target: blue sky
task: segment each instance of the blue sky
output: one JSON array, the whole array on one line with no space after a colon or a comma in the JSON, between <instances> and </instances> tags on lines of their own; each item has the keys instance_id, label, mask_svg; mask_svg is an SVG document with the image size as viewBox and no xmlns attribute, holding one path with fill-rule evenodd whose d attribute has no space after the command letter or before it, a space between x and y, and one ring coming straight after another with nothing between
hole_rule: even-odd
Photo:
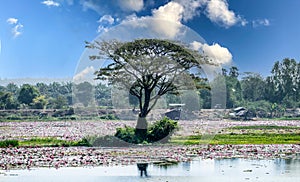
<instances>
[{"instance_id":1,"label":"blue sky","mask_svg":"<svg viewBox=\"0 0 300 182\"><path fill-rule=\"evenodd\" d=\"M91 72L97 69L90 66L78 71L77 67L80 63L81 57L84 51L84 41L92 41L97 37L110 32L112 27L129 22L131 27L136 22L146 22L149 30L158 32L166 38L172 39L180 34L180 27L186 26L197 32L206 42L200 42L196 41L190 42L193 47L200 50L225 67L233 65L237 66L241 72L251 71L260 73L265 76L269 75L274 62L286 58L293 58L299 61L300 57L300 26L299 22L300 16L300 1L296 0L177 0L170 1L165 0L41 0L0 0L0 39L1 43L0 54L0 79L21 78L68 78L78 76L74 74ZM173 23L169 26L159 21L150 21L150 19L158 19Z\"/></svg>"}]
</instances>

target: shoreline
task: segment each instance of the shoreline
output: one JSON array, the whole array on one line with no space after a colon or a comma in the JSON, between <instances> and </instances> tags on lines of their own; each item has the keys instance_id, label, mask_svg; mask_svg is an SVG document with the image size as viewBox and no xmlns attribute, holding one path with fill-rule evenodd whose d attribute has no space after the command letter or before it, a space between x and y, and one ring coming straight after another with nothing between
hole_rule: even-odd
<instances>
[{"instance_id":1,"label":"shoreline","mask_svg":"<svg viewBox=\"0 0 300 182\"><path fill-rule=\"evenodd\" d=\"M0 150L0 170L28 169L39 168L86 167L106 166L123 165L130 165L140 163L154 163L164 165L190 161L196 158L205 159L223 159L238 158L258 160L269 160L278 158L287 159L300 159L300 145L296 144L273 144L269 145L201 145L185 146L163 145L154 145L127 147L54 147L34 147L2 148Z\"/></svg>"}]
</instances>

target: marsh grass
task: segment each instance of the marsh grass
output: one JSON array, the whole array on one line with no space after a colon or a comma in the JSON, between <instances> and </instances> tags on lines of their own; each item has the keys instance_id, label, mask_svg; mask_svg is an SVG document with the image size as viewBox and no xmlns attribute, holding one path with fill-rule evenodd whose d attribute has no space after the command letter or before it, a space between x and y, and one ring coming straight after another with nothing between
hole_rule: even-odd
<instances>
[{"instance_id":1,"label":"marsh grass","mask_svg":"<svg viewBox=\"0 0 300 182\"><path fill-rule=\"evenodd\" d=\"M19 142L19 146L26 147L62 147L81 146L90 146L90 144L87 139L84 138L84 139L77 141L67 141L48 137L50 138L33 138L28 140L20 141Z\"/></svg>"},{"instance_id":2,"label":"marsh grass","mask_svg":"<svg viewBox=\"0 0 300 182\"><path fill-rule=\"evenodd\" d=\"M214 136L209 137L200 135L189 136L185 137L174 137L171 139L171 143L174 144L192 145L199 144L221 144L219 145L228 144L300 144L300 135L299 133L291 134L272 134L268 133L258 134L251 133L243 134L237 134L231 133L233 134L218 134Z\"/></svg>"},{"instance_id":3,"label":"marsh grass","mask_svg":"<svg viewBox=\"0 0 300 182\"><path fill-rule=\"evenodd\" d=\"M246 130L250 129L249 130L253 129L256 130L254 129L265 130L281 129L299 129L300 131L300 127L294 126L283 126L267 125L255 125L253 126L238 126L227 128L230 129L235 129L242 130L242 129Z\"/></svg>"}]
</instances>

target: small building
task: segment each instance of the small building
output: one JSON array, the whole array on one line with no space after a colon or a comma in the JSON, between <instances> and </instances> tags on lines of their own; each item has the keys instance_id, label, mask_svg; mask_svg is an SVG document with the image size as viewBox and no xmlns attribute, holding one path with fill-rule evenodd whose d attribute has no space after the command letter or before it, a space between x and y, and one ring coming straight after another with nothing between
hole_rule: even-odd
<instances>
[{"instance_id":1,"label":"small building","mask_svg":"<svg viewBox=\"0 0 300 182\"><path fill-rule=\"evenodd\" d=\"M233 108L233 112L229 113L229 116L233 119L242 119L246 120L250 119L248 117L248 109L247 109L244 107L238 107L234 109Z\"/></svg>"},{"instance_id":2,"label":"small building","mask_svg":"<svg viewBox=\"0 0 300 182\"><path fill-rule=\"evenodd\" d=\"M170 109L171 111L166 112L165 115L166 116L171 119L174 120L179 120L180 118L181 113L181 109L184 105L185 107L185 104L169 104Z\"/></svg>"}]
</instances>

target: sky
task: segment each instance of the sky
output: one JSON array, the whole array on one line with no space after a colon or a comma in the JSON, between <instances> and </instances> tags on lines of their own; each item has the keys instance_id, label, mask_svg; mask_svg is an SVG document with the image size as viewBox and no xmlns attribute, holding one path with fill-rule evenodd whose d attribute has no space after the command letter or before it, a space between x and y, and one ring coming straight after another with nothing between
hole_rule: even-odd
<instances>
[{"instance_id":1,"label":"sky","mask_svg":"<svg viewBox=\"0 0 300 182\"><path fill-rule=\"evenodd\" d=\"M241 72L255 72L265 76L269 75L275 61L280 61L285 58L293 58L300 61L300 26L299 22L300 16L300 1L295 0L170 0L58 0L0 0L0 79L43 78L77 78L81 75L93 72L97 68L91 64L77 71L85 51L85 41L91 41L105 35L110 35L110 38L120 38L125 37L132 38L137 35L146 37L153 33L160 38L180 40L184 39L194 49L202 52L223 67L237 66ZM121 26L131 27L125 32L120 31ZM196 34L204 40L198 39L190 34ZM188 27L188 38L183 38Z\"/></svg>"}]
</instances>

